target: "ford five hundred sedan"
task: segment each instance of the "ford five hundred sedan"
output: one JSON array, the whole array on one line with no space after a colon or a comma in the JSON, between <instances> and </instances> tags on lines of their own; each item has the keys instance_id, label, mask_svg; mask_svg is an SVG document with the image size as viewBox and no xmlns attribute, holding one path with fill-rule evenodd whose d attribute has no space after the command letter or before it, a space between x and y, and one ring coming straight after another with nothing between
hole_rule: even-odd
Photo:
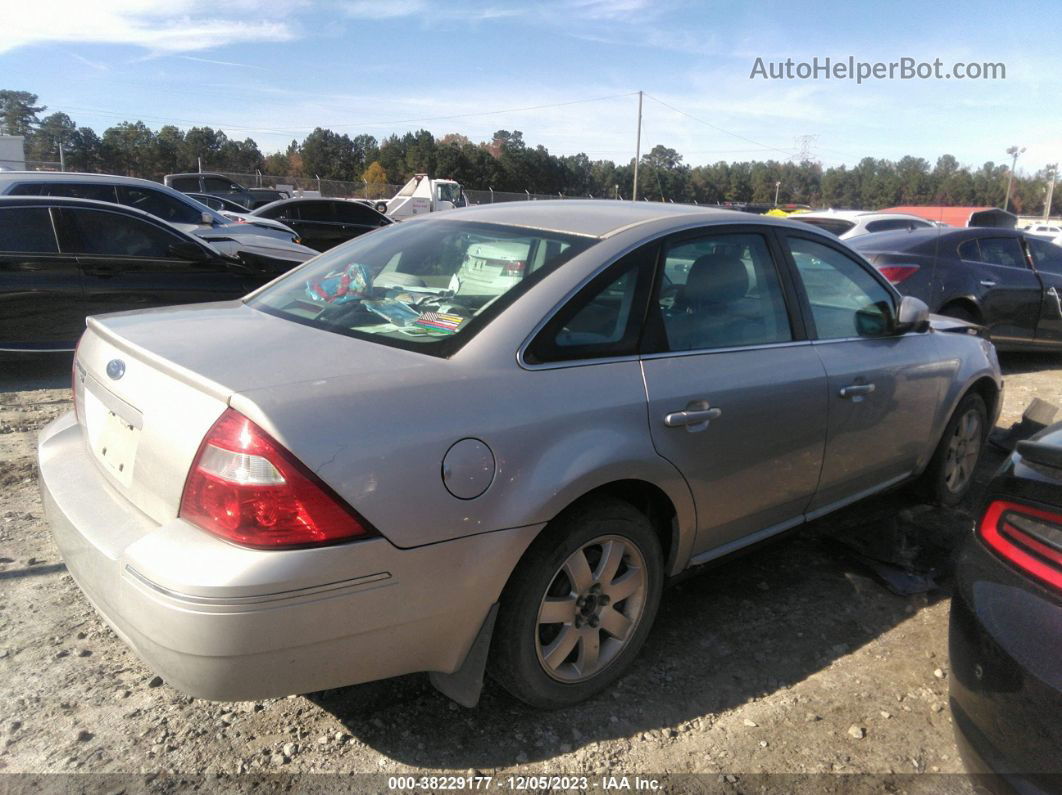
<instances>
[{"instance_id":1,"label":"ford five hundred sedan","mask_svg":"<svg viewBox=\"0 0 1062 795\"><path fill-rule=\"evenodd\" d=\"M624 674L647 638L667 579L899 483L916 479L931 497L952 505L965 495L986 433L998 411L1002 383L993 347L963 321L931 318L918 298L901 298L884 277L837 239L804 224L699 208L600 201L498 204L424 216L371 232L309 261L241 300L92 317L74 358L75 411L48 425L39 441L41 486L52 532L77 583L114 630L175 688L206 699L248 699L301 693L421 671L459 703L475 705L486 672L516 697L541 708L561 707L591 696Z\"/></svg>"}]
</instances>

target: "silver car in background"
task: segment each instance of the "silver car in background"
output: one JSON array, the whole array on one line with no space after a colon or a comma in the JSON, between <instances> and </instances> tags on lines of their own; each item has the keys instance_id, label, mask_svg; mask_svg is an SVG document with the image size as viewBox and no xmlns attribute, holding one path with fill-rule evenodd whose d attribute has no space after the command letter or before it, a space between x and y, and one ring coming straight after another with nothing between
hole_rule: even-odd
<instances>
[{"instance_id":1,"label":"silver car in background","mask_svg":"<svg viewBox=\"0 0 1062 795\"><path fill-rule=\"evenodd\" d=\"M498 204L427 215L370 233L321 255L240 301L91 317L73 365L76 411L55 421L39 436L40 485L54 538L80 587L118 634L175 688L210 699L249 699L312 691L426 670L442 691L464 704L476 704L485 670L519 699L545 709L571 704L598 692L626 671L650 632L665 579L913 478L935 499L953 505L965 495L987 430L999 412L1002 383L994 348L960 321L930 318L922 302L901 296L867 263L836 239L805 224L685 206L597 201Z\"/></svg>"}]
</instances>

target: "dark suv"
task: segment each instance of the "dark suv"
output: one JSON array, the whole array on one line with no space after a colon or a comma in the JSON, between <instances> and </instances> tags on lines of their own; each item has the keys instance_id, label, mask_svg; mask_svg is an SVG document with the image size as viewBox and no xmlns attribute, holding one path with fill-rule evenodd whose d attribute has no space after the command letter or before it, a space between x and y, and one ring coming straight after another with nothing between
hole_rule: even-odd
<instances>
[{"instance_id":1,"label":"dark suv","mask_svg":"<svg viewBox=\"0 0 1062 795\"><path fill-rule=\"evenodd\" d=\"M249 211L273 201L288 197L285 193L271 189L247 188L220 173L183 173L164 176L164 184L183 193L213 195L234 202Z\"/></svg>"}]
</instances>

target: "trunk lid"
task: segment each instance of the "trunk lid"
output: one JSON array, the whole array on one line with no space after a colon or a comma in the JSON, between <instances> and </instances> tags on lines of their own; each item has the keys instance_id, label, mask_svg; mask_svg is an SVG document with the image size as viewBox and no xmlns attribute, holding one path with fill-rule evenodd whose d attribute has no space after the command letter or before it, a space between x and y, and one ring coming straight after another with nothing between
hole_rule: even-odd
<instances>
[{"instance_id":1,"label":"trunk lid","mask_svg":"<svg viewBox=\"0 0 1062 795\"><path fill-rule=\"evenodd\" d=\"M238 302L224 302L91 317L75 358L78 417L95 461L111 486L144 513L160 524L176 517L186 476L203 437L237 393L305 382L310 391L334 377L355 373L368 379L385 374L391 377L406 370L440 365L435 358L310 328L253 310Z\"/></svg>"}]
</instances>

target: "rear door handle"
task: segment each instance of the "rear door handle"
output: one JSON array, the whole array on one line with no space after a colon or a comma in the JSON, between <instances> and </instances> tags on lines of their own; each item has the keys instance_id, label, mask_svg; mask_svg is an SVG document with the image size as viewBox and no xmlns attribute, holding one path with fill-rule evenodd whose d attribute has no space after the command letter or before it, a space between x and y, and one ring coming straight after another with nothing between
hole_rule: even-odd
<instances>
[{"instance_id":1,"label":"rear door handle","mask_svg":"<svg viewBox=\"0 0 1062 795\"><path fill-rule=\"evenodd\" d=\"M980 285L986 287L993 287L997 285L997 282L993 280L980 280Z\"/></svg>"},{"instance_id":2,"label":"rear door handle","mask_svg":"<svg viewBox=\"0 0 1062 795\"><path fill-rule=\"evenodd\" d=\"M855 384L842 387L839 391L840 396L846 399L850 399L854 402L861 402L865 396L874 392L875 388L874 383L868 384Z\"/></svg>"},{"instance_id":3,"label":"rear door handle","mask_svg":"<svg viewBox=\"0 0 1062 795\"><path fill-rule=\"evenodd\" d=\"M709 407L708 400L690 401L685 410L666 414L663 421L667 427L686 427L687 431L694 432L705 430L711 421L720 417L722 413L721 409Z\"/></svg>"}]
</instances>

